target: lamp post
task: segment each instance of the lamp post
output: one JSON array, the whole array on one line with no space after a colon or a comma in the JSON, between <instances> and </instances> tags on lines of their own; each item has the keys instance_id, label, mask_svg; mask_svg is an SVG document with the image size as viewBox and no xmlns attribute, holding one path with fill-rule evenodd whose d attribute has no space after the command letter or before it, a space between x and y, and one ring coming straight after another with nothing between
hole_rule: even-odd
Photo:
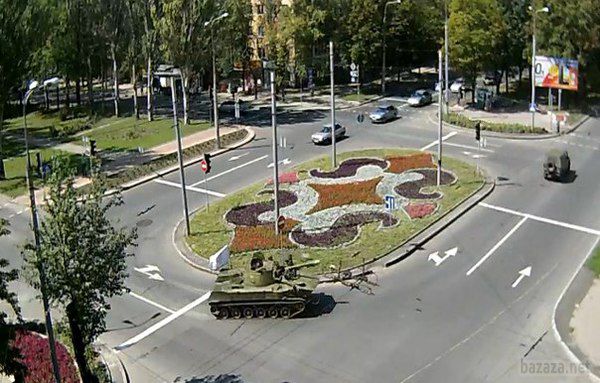
<instances>
[{"instance_id":1,"label":"lamp post","mask_svg":"<svg viewBox=\"0 0 600 383\"><path fill-rule=\"evenodd\" d=\"M177 146L178 160L182 193L183 212L186 225L186 233L188 236L191 234L187 196L185 176L184 166L183 162L182 143L181 131L178 118L177 112L176 79L179 78L183 81L180 70L173 67L171 71L161 72L156 72L155 75L170 78L172 102L173 118L175 132L176 136Z\"/></svg>"},{"instance_id":2,"label":"lamp post","mask_svg":"<svg viewBox=\"0 0 600 383\"><path fill-rule=\"evenodd\" d=\"M212 28L212 24L216 22L229 16L230 15L226 12L205 22L203 26L207 27L211 26L211 40L212 60L213 94L213 103L214 123L216 138L216 148L220 149L221 145L220 144L219 123L218 112L217 88L216 63L216 59L214 39L214 28Z\"/></svg>"},{"instance_id":3,"label":"lamp post","mask_svg":"<svg viewBox=\"0 0 600 383\"><path fill-rule=\"evenodd\" d=\"M530 107L531 115L531 130L533 131L535 127L535 114L536 110L535 105L535 73L536 41L536 17L537 13L549 13L550 9L547 6L540 9L534 10L532 6L529 6L529 9L532 13L532 19L533 23L532 30L532 52L531 87L531 103Z\"/></svg>"},{"instance_id":4,"label":"lamp post","mask_svg":"<svg viewBox=\"0 0 600 383\"><path fill-rule=\"evenodd\" d=\"M335 130L336 126L335 107L335 95L334 66L334 45L332 40L329 44L330 50L330 97L331 119L331 134L332 156L332 169L335 169L336 165L336 134Z\"/></svg>"},{"instance_id":5,"label":"lamp post","mask_svg":"<svg viewBox=\"0 0 600 383\"><path fill-rule=\"evenodd\" d=\"M26 111L28 100L31 95L41 85L36 81L32 81L23 99L23 109L24 135L26 155L26 180L29 192L32 226L34 237L36 261L40 282L40 287L45 317L45 325L48 336L54 378L56 383L61 383L59 368L56 351L54 334L47 290L47 282L44 264L39 258L40 244L39 224L35 196L35 191L33 181L31 177L31 159L29 150ZM56 77L43 81L41 87L44 88L49 85L57 84L60 80Z\"/></svg>"},{"instance_id":6,"label":"lamp post","mask_svg":"<svg viewBox=\"0 0 600 383\"><path fill-rule=\"evenodd\" d=\"M445 11L444 38L445 60L445 74L444 85L445 91L444 90L445 113L448 114L449 112L449 51L448 47L449 43L449 36L448 15L448 11L447 0L444 1ZM440 87L442 86L440 82ZM440 100L441 103L441 97Z\"/></svg>"},{"instance_id":7,"label":"lamp post","mask_svg":"<svg viewBox=\"0 0 600 383\"><path fill-rule=\"evenodd\" d=\"M387 1L384 7L383 24L382 36L383 34L383 42L382 46L383 46L382 68L381 77L382 75L381 84L381 91L382 95L385 95L386 87L385 88L386 78L386 29L387 9L389 5L396 4L401 4L401 0L396 0L392 1Z\"/></svg>"}]
</instances>

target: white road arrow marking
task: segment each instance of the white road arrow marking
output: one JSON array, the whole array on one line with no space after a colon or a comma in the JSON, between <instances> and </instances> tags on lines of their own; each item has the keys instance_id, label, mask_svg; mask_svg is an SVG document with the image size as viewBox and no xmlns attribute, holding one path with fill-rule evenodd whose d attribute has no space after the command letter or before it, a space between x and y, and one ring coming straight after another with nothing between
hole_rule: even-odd
<instances>
[{"instance_id":1,"label":"white road arrow marking","mask_svg":"<svg viewBox=\"0 0 600 383\"><path fill-rule=\"evenodd\" d=\"M435 264L435 266L438 266L448 259L450 257L455 257L459 249L456 247L446 251L444 257L440 257L438 252L435 252L429 255L428 260L428 261L432 261L432 259Z\"/></svg>"},{"instance_id":2,"label":"white road arrow marking","mask_svg":"<svg viewBox=\"0 0 600 383\"><path fill-rule=\"evenodd\" d=\"M250 154L250 152L246 152L246 153L231 157L228 161L236 161Z\"/></svg>"},{"instance_id":3,"label":"white road arrow marking","mask_svg":"<svg viewBox=\"0 0 600 383\"><path fill-rule=\"evenodd\" d=\"M153 265L146 265L145 267L141 268L134 268L134 270L143 274L149 277L150 280L164 281L164 279L160 274L160 270L157 266Z\"/></svg>"},{"instance_id":4,"label":"white road arrow marking","mask_svg":"<svg viewBox=\"0 0 600 383\"><path fill-rule=\"evenodd\" d=\"M278 164L282 165L286 165L291 163L291 160L289 158L285 158L285 159L279 161ZM270 168L274 167L274 164L272 163L271 162L268 166L268 168Z\"/></svg>"},{"instance_id":5,"label":"white road arrow marking","mask_svg":"<svg viewBox=\"0 0 600 383\"><path fill-rule=\"evenodd\" d=\"M471 158L477 159L481 158L485 158L488 156L484 155L476 154L471 156L473 157Z\"/></svg>"},{"instance_id":6,"label":"white road arrow marking","mask_svg":"<svg viewBox=\"0 0 600 383\"><path fill-rule=\"evenodd\" d=\"M468 151L463 151L462 153L465 155L470 156L472 153Z\"/></svg>"},{"instance_id":7,"label":"white road arrow marking","mask_svg":"<svg viewBox=\"0 0 600 383\"><path fill-rule=\"evenodd\" d=\"M532 267L530 266L529 266L519 271L519 277L513 282L512 287L513 288L517 287L524 278L527 277L531 276Z\"/></svg>"}]
</instances>

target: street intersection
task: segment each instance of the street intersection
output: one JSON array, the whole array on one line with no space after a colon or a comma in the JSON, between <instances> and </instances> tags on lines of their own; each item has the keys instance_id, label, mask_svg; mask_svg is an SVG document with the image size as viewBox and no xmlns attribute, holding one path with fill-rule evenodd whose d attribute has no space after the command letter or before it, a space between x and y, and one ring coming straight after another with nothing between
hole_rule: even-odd
<instances>
[{"instance_id":1,"label":"street intersection","mask_svg":"<svg viewBox=\"0 0 600 383\"><path fill-rule=\"evenodd\" d=\"M600 157L600 120L591 118L572 134L553 139L537 140L511 140L487 137L485 148L479 148L472 131L444 128L443 154L480 165L497 184L493 193L407 259L391 267L375 269L379 284L372 296L334 284L324 284L317 290L326 297L322 315L289 320L215 321L204 304L215 277L191 267L178 254L173 244L174 229L182 218L180 183L176 172L123 193L124 205L113 213L122 225L139 228L139 239L134 258L129 259L129 294L113 300L107 323L108 332L100 340L117 351L133 382L214 382L207 377L222 377L222 381L261 382L431 382L443 381L478 382L484 381L591 382L585 373L567 375L529 374L522 367L528 363L571 363L553 332L553 313L557 300L600 236L600 213L597 164ZM212 159L212 173L205 178L198 164L185 169L191 211L272 175L271 136L269 116L261 112L251 124L257 124L255 141ZM348 137L338 143L338 152L368 148L403 147L437 152L436 105L414 109L394 99L390 100L400 108L401 119L385 124L358 123L357 116L374 108L368 105L337 112L337 120L347 127ZM279 151L281 172L316 156L329 155L330 146L313 146L309 136L330 120L326 111L282 111L278 134L286 139ZM15 246L25 241L29 218L22 207L9 205L2 208L2 217L10 218L12 234L0 242L2 253L15 267L20 265L20 256ZM542 178L542 158L550 147L568 148L576 175L572 183L549 183ZM18 281L20 299L31 299L24 315L36 315L34 292Z\"/></svg>"}]
</instances>

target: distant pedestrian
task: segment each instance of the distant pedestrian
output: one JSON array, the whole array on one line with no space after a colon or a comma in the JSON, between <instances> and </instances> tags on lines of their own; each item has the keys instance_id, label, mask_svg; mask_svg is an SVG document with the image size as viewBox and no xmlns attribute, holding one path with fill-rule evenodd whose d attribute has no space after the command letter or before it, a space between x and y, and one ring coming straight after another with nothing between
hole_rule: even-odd
<instances>
[{"instance_id":1,"label":"distant pedestrian","mask_svg":"<svg viewBox=\"0 0 600 383\"><path fill-rule=\"evenodd\" d=\"M459 97L458 104L460 107L463 97L464 99L464 92L461 86L459 93Z\"/></svg>"}]
</instances>

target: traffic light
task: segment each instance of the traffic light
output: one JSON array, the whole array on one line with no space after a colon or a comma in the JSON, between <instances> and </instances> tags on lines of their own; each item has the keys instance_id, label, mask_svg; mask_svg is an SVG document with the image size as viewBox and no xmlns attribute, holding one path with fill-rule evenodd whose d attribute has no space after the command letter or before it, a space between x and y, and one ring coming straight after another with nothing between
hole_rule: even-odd
<instances>
[{"instance_id":1,"label":"traffic light","mask_svg":"<svg viewBox=\"0 0 600 383\"><path fill-rule=\"evenodd\" d=\"M90 155L91 157L95 156L97 151L96 144L96 140L91 140L89 141L90 147Z\"/></svg>"},{"instance_id":2,"label":"traffic light","mask_svg":"<svg viewBox=\"0 0 600 383\"><path fill-rule=\"evenodd\" d=\"M211 167L211 158L210 154L204 152L203 159L206 164L206 172L207 174L210 173Z\"/></svg>"},{"instance_id":3,"label":"traffic light","mask_svg":"<svg viewBox=\"0 0 600 383\"><path fill-rule=\"evenodd\" d=\"M481 137L481 123L479 122L477 122L475 126L475 139L478 141L480 141Z\"/></svg>"}]
</instances>

